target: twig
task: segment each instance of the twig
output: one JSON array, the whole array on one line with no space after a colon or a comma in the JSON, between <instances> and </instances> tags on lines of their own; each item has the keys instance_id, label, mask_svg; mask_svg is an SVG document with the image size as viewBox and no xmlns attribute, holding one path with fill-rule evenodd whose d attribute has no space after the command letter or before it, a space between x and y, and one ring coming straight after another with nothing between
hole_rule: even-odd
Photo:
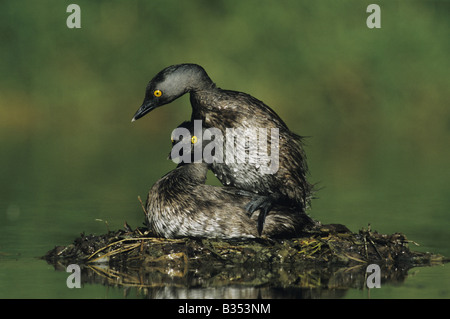
<instances>
[{"instance_id":1,"label":"twig","mask_svg":"<svg viewBox=\"0 0 450 319\"><path fill-rule=\"evenodd\" d=\"M100 259L114 255L128 251L133 249L137 247L139 247L140 243L136 243L138 244L131 244L126 247L125 246L119 249L113 250L106 253L90 261L90 262L94 262Z\"/></svg>"},{"instance_id":2,"label":"twig","mask_svg":"<svg viewBox=\"0 0 450 319\"><path fill-rule=\"evenodd\" d=\"M111 243L107 245L102 247L93 253L88 257L88 260L92 258L95 255L101 251L116 244L126 241L130 241L147 240L151 238L142 238L136 237L138 238L125 238Z\"/></svg>"},{"instance_id":3,"label":"twig","mask_svg":"<svg viewBox=\"0 0 450 319\"><path fill-rule=\"evenodd\" d=\"M148 213L139 195L138 198L138 199L140 203L143 210L144 214L146 218L148 217Z\"/></svg>"},{"instance_id":4,"label":"twig","mask_svg":"<svg viewBox=\"0 0 450 319\"><path fill-rule=\"evenodd\" d=\"M380 259L383 259L382 255L381 255L372 239L369 237L369 239L368 237L369 241L372 245L374 249L378 255Z\"/></svg>"}]
</instances>

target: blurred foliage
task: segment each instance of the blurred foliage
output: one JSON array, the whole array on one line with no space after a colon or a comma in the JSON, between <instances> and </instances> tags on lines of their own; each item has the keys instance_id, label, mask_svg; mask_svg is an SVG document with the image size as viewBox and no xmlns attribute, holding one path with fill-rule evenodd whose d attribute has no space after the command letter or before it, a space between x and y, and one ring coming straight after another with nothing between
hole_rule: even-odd
<instances>
[{"instance_id":1,"label":"blurred foliage","mask_svg":"<svg viewBox=\"0 0 450 319\"><path fill-rule=\"evenodd\" d=\"M343 223L355 231L371 223L381 232L404 232L411 239L434 247L436 252L448 255L448 239L450 172L448 168L450 153L449 1L355 0L282 0L278 1L256 0L185 1L165 0L97 0L59 0L21 1L1 0L0 9L0 254L42 255L55 244L66 244L82 231L100 233L121 227L124 219L134 227L142 224L143 216L136 196L144 198L148 187L176 165L167 159L170 132L180 123L190 117L191 110L187 95L133 123L129 122L143 100L146 84L158 71L171 64L193 62L203 66L219 87L250 93L270 105L296 133L307 136L307 148L312 182L320 182L319 200L313 201L312 216L322 221ZM59 296L68 292L48 274L47 270L15 263L3 263L1 285L4 295L30 294L34 296L54 292ZM71 2L81 6L81 29L68 29L66 8ZM372 2L381 6L381 29L368 29L366 8ZM442 276L427 280L428 289L446 281Z\"/></svg>"},{"instance_id":2,"label":"blurred foliage","mask_svg":"<svg viewBox=\"0 0 450 319\"><path fill-rule=\"evenodd\" d=\"M313 181L319 181L326 187L336 187L343 192L375 180L404 187L404 181L396 179L395 171L406 170L423 183L429 182L439 189L448 190L448 174L443 178L439 170L434 170L435 179L428 180L430 166L448 164L450 135L449 86L449 1L376 1L381 7L381 29L368 29L366 7L374 1L258 1L254 0L192 1L157 0L149 1L75 1L81 8L81 29L68 29L66 7L74 1L43 0L38 2L4 1L0 2L0 141L2 152L0 171L2 178L1 198L17 202L23 192L44 202L57 198L65 198L97 196L102 201L141 194L158 178L175 165L165 159L170 146L168 137L172 129L190 116L189 100L186 96L132 124L130 120L143 99L146 83L164 66L184 62L194 62L202 65L220 87L247 92L264 101L279 113L293 131L306 136ZM336 201L343 194L335 191Z\"/></svg>"}]
</instances>

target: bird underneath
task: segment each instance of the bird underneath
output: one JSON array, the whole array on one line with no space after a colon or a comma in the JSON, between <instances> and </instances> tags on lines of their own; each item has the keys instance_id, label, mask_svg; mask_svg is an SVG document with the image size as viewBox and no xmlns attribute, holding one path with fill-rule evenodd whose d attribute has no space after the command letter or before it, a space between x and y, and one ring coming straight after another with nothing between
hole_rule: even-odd
<instances>
[{"instance_id":1,"label":"bird underneath","mask_svg":"<svg viewBox=\"0 0 450 319\"><path fill-rule=\"evenodd\" d=\"M200 238L241 239L256 238L260 235L257 230L258 217L256 213L249 217L244 207L251 201L251 196L240 195L240 190L233 187L215 186L205 184L208 169L208 165L204 162L194 163L188 163L180 162L176 168L165 175L154 184L150 190L147 198L146 207L147 224L150 230L159 236L166 238L192 237ZM261 235L270 238L285 238L298 237L303 232L311 228L315 223L306 213L300 213L293 208L274 205L273 209L267 214L265 225ZM186 143L188 152L192 155L191 150L195 143L200 142L201 137L182 140L177 136L172 136L173 144ZM179 127L188 127L190 122L186 122Z\"/></svg>"},{"instance_id":2,"label":"bird underneath","mask_svg":"<svg viewBox=\"0 0 450 319\"><path fill-rule=\"evenodd\" d=\"M278 115L268 106L261 101L246 93L230 90L225 90L217 87L202 67L196 64L187 63L170 66L162 70L148 83L143 103L133 117L132 121L137 120L156 108L169 103L189 92L192 109L191 121L201 120L205 128L217 128L225 135L227 128L255 129L253 128L278 129L279 135L279 146L278 169L274 174L262 174L259 166L247 161L237 161L213 162L208 165L223 185L236 188L254 195L251 201L245 205L250 215L259 210L258 231L261 235L264 226L265 218L271 209L277 204L294 208L298 211L304 212L310 204L313 192L313 185L306 181L309 173L302 141L302 137L292 132Z\"/></svg>"}]
</instances>

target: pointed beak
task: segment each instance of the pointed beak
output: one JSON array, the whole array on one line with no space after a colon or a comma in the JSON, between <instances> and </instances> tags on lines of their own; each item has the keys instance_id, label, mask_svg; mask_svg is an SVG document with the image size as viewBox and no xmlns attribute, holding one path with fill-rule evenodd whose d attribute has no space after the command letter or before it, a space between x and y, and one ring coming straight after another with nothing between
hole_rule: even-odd
<instances>
[{"instance_id":1,"label":"pointed beak","mask_svg":"<svg viewBox=\"0 0 450 319\"><path fill-rule=\"evenodd\" d=\"M132 122L133 122L142 117L157 107L155 104L150 101L148 102L144 101L140 108L137 111L131 121Z\"/></svg>"}]
</instances>

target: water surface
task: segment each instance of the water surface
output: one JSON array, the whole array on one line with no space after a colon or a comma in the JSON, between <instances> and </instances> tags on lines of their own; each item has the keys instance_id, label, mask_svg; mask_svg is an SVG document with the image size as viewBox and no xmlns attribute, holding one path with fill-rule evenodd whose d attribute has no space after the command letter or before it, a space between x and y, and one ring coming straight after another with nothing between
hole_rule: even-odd
<instances>
[{"instance_id":1,"label":"water surface","mask_svg":"<svg viewBox=\"0 0 450 319\"><path fill-rule=\"evenodd\" d=\"M99 234L122 227L126 220L133 228L142 225L143 215L137 196L144 198L151 185L176 165L167 160L171 130L190 117L189 97L185 96L135 122L129 122L143 100L146 83L162 68L175 63L192 62L201 64L220 87L249 93L271 106L294 132L308 137L305 142L312 182L317 182L320 189L309 213L324 223L341 223L355 231L367 226L382 233L401 232L420 245L411 248L450 256L450 196L450 148L448 5L445 1L381 1L382 29L367 29L367 4L360 1L283 1L283 5L275 4L262 6L256 1L164 1L155 6L154 1L98 1L81 4L82 29L67 29L67 3L48 0L24 5L16 1L0 1L0 298L104 298L147 297L140 290L86 283L81 289L67 289L67 273L55 269L39 258L56 245L69 245L81 232ZM313 291L279 287L262 291L260 296L366 298L449 298L450 273L448 265L411 269L404 281L384 284L380 289L353 288L346 290ZM256 290L231 286L225 289L168 288L163 294L175 296L251 296Z\"/></svg>"}]
</instances>

